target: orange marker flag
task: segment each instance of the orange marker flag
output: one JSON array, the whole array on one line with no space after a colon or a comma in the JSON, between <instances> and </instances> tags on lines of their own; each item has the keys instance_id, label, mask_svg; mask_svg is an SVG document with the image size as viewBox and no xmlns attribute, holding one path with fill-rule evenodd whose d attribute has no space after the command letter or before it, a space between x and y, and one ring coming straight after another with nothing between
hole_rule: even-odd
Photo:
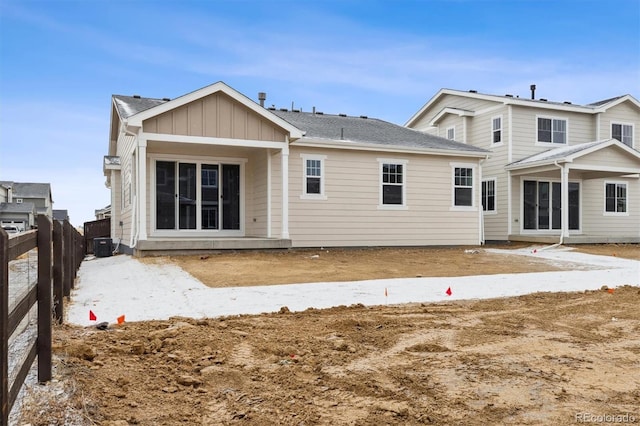
<instances>
[{"instance_id":1,"label":"orange marker flag","mask_svg":"<svg viewBox=\"0 0 640 426\"><path fill-rule=\"evenodd\" d=\"M118 325L119 324L121 324L125 322L125 315L122 315L117 318Z\"/></svg>"},{"instance_id":2,"label":"orange marker flag","mask_svg":"<svg viewBox=\"0 0 640 426\"><path fill-rule=\"evenodd\" d=\"M94 314L92 310L90 310L89 313L89 320L92 321L96 321L97 319L96 315Z\"/></svg>"},{"instance_id":3,"label":"orange marker flag","mask_svg":"<svg viewBox=\"0 0 640 426\"><path fill-rule=\"evenodd\" d=\"M453 295L452 294L452 291L450 287L446 290L446 294L449 296Z\"/></svg>"}]
</instances>

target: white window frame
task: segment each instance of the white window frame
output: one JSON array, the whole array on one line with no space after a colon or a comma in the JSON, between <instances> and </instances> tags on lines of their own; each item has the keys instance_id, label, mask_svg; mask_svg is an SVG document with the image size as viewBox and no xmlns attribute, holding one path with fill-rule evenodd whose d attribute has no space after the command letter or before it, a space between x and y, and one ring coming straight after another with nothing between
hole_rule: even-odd
<instances>
[{"instance_id":1,"label":"white window frame","mask_svg":"<svg viewBox=\"0 0 640 426\"><path fill-rule=\"evenodd\" d=\"M629 216L630 206L629 207L630 202L629 198L630 194L629 187L629 182L623 181L617 181L605 180L603 187L603 216ZM606 195L607 185L615 185L616 191L616 202L617 200L617 190L618 186L625 186L625 212L611 211L607 211L606 203L607 199ZM617 210L617 201L615 204Z\"/></svg>"},{"instance_id":2,"label":"white window frame","mask_svg":"<svg viewBox=\"0 0 640 426\"><path fill-rule=\"evenodd\" d=\"M503 144L504 137L503 124L503 118L502 114L497 116L491 117L491 146L498 146ZM500 140L496 142L494 139L494 136L496 131L500 131ZM496 120L499 120L499 124L500 124L499 128L494 128L494 124Z\"/></svg>"},{"instance_id":3,"label":"white window frame","mask_svg":"<svg viewBox=\"0 0 640 426\"><path fill-rule=\"evenodd\" d=\"M484 215L493 215L497 214L497 177L489 177L482 179L481 186L480 191L481 189L481 202L484 202L484 196L482 192L482 186L484 183L493 182L493 190L494 206L494 210L485 210L483 205L482 207Z\"/></svg>"},{"instance_id":4,"label":"white window frame","mask_svg":"<svg viewBox=\"0 0 640 426\"><path fill-rule=\"evenodd\" d=\"M477 184L477 163L450 163L451 169L451 204L450 211L477 211L477 204L476 199L479 198L477 192L478 185ZM471 178L472 178L471 193L472 194L471 198L472 204L469 206L460 206L455 204L455 193L456 187L455 180L456 176L455 173L458 168L472 169ZM469 186L460 186L466 188Z\"/></svg>"},{"instance_id":5,"label":"white window frame","mask_svg":"<svg viewBox=\"0 0 640 426\"><path fill-rule=\"evenodd\" d=\"M151 167L149 171L150 187L149 195L151 203L149 235L153 237L169 237L173 236L206 237L216 236L220 237L229 236L245 236L246 206L246 196L245 183L246 179L245 166L249 160L247 158L227 157L213 157L165 154L152 154L148 156ZM201 179L200 172L202 164L227 164L240 166L240 230L225 230L221 229L213 230L209 229L205 230L199 229L176 229L168 230L156 228L156 161L167 161L179 163L193 163L197 165L196 184L197 190L196 195L199 204L201 195ZM197 213L197 223L200 224L200 213Z\"/></svg>"},{"instance_id":6,"label":"white window frame","mask_svg":"<svg viewBox=\"0 0 640 426\"><path fill-rule=\"evenodd\" d=\"M547 146L564 146L568 145L569 137L569 122L568 118L556 116L536 115L535 122L535 137L536 145ZM551 120L551 141L549 142L539 140L539 119L544 119ZM554 125L554 121L565 121L565 141L562 143L554 142L554 131L553 129Z\"/></svg>"},{"instance_id":7,"label":"white window frame","mask_svg":"<svg viewBox=\"0 0 640 426\"><path fill-rule=\"evenodd\" d=\"M408 210L406 195L407 180L408 174L408 160L387 158L378 158L377 161L378 161L379 197L378 210ZM389 183L383 183L383 164L398 165L402 165L403 170L402 173L402 184L392 184L402 187L402 204L383 204L383 185L389 185Z\"/></svg>"},{"instance_id":8,"label":"white window frame","mask_svg":"<svg viewBox=\"0 0 640 426\"><path fill-rule=\"evenodd\" d=\"M630 147L633 147L635 129L633 123L613 122L612 120L610 127L610 137L613 138L613 126L616 125L620 125L621 127L622 138L624 139L624 127L630 127L631 129L631 134L630 145L623 141L625 140L620 140L622 143Z\"/></svg>"},{"instance_id":9,"label":"white window frame","mask_svg":"<svg viewBox=\"0 0 640 426\"><path fill-rule=\"evenodd\" d=\"M302 161L302 186L300 199L311 200L327 200L327 197L325 193L325 161L327 157L326 155L307 154L300 154ZM307 173L307 161L310 160L320 161L320 194L311 194L307 193ZM312 177L318 177L317 175Z\"/></svg>"},{"instance_id":10,"label":"white window frame","mask_svg":"<svg viewBox=\"0 0 640 426\"><path fill-rule=\"evenodd\" d=\"M451 126L446 128L446 138L450 140L455 140L455 126ZM449 134L451 131L451 137Z\"/></svg>"}]
</instances>

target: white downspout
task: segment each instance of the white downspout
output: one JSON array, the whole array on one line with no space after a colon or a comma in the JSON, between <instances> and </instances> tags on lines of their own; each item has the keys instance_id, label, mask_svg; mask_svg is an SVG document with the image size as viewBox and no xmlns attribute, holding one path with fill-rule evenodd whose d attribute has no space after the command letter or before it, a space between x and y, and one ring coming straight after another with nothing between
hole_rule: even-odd
<instances>
[{"instance_id":1,"label":"white downspout","mask_svg":"<svg viewBox=\"0 0 640 426\"><path fill-rule=\"evenodd\" d=\"M478 180L480 184L479 187L479 196L480 202L478 203L479 217L479 235L480 245L485 245L485 238L484 215L484 210L482 204L482 178L483 174L482 169L482 164L488 159L488 155L484 158L479 160L479 178Z\"/></svg>"},{"instance_id":2,"label":"white downspout","mask_svg":"<svg viewBox=\"0 0 640 426\"><path fill-rule=\"evenodd\" d=\"M563 244L565 229L568 225L568 192L564 189L569 185L565 178L565 166L558 165L558 160L554 161L554 165L560 168L561 176L561 208L562 212L561 219L561 233L559 242L548 246L543 247L537 250L538 251L554 248L559 246ZM564 219L566 215L567 220Z\"/></svg>"},{"instance_id":3,"label":"white downspout","mask_svg":"<svg viewBox=\"0 0 640 426\"><path fill-rule=\"evenodd\" d=\"M138 180L137 176L138 174L138 167L136 167L136 174L135 178L136 190L136 194L133 198L133 210L131 224L131 229L130 248L134 248L137 243L138 233L139 231L136 223L138 206L137 203ZM132 132L127 129L126 123L122 123L124 124L124 130L125 134L130 135L134 137L134 141L136 153L137 154L138 134ZM136 162L138 159L138 154L136 156Z\"/></svg>"}]
</instances>

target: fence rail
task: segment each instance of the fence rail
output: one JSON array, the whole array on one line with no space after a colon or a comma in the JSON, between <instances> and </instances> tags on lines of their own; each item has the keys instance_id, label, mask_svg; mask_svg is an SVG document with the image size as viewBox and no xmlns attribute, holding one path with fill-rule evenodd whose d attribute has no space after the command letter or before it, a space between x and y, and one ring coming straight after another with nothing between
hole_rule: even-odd
<instances>
[{"instance_id":1,"label":"fence rail","mask_svg":"<svg viewBox=\"0 0 640 426\"><path fill-rule=\"evenodd\" d=\"M1 383L0 387L1 411L0 424L4 426L8 424L8 418L11 410L36 356L38 357L38 382L44 382L51 380L52 370L52 352L51 348L52 336L52 317L57 322L62 322L64 297L69 295L84 253L84 239L66 220L63 224L57 221L53 223L49 217L41 214L38 218L38 229L14 236L10 238L4 230L0 230L0 365ZM15 305L11 311L9 301L9 262L37 247L38 265L37 285L32 287ZM29 347L27 356L23 363L15 368L18 370L13 383L9 383L9 340L21 322L37 302L37 338Z\"/></svg>"}]
</instances>

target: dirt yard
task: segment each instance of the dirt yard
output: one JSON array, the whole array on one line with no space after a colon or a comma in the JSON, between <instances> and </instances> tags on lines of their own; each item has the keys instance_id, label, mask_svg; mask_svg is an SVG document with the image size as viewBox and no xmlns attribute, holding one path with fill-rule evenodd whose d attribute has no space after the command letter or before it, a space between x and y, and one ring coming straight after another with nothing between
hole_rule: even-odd
<instances>
[{"instance_id":1,"label":"dirt yard","mask_svg":"<svg viewBox=\"0 0 640 426\"><path fill-rule=\"evenodd\" d=\"M293 313L283 306L281 313L208 319L173 318L169 320L113 325L104 331L91 327L58 326L54 333L56 381L45 386L49 391L34 392L27 398L23 421L35 425L231 425L292 425L543 424L564 425L597 415L640 423L640 287L624 287L576 293L543 293L512 298L449 303L367 307L360 305ZM516 256L486 259L484 253L467 253L459 249L435 249L412 258L411 251L397 250L392 276L414 276L461 275L557 269L539 260L531 265ZM294 261L286 263L296 280L335 251L325 252L294 252L277 255ZM275 271L265 267L263 254L238 253L214 258L219 262L225 258L254 259L249 275L266 279ZM609 246L582 248L622 257L639 258L638 246ZM190 262L212 268L214 257L178 260L186 265ZM213 285L247 284L232 273ZM367 263L385 269L379 262L392 256L376 256ZM362 254L348 251L348 260ZM324 272L323 281L335 276Z\"/></svg>"}]
</instances>

